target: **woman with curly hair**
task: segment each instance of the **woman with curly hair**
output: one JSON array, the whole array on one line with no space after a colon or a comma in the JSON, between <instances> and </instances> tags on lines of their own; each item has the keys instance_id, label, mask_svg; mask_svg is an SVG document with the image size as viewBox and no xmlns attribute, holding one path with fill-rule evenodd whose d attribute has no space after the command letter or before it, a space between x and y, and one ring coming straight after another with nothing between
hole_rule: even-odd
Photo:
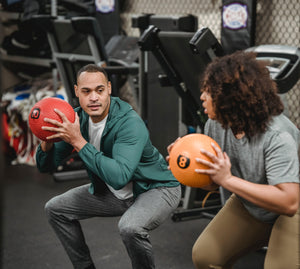
<instances>
[{"instance_id":1,"label":"woman with curly hair","mask_svg":"<svg viewBox=\"0 0 300 269\"><path fill-rule=\"evenodd\" d=\"M208 169L196 169L197 173L208 174L214 183L206 189L213 189L220 186L231 194L223 207L205 229L194 244L192 255L194 264L197 269L212 268L232 268L237 259L251 251L260 249L268 245L264 269L300 269L299 200L299 163L297 151L299 147L299 130L289 119L282 114L284 107L277 93L276 85L270 77L268 70L263 62L257 60L254 53L238 51L232 54L214 60L207 68L204 75L201 98L205 112L209 118L206 123L204 133L214 139L220 146L222 151L213 145L216 156L204 150L202 152L210 158L212 162L196 159L200 163L207 165Z\"/></svg>"}]
</instances>

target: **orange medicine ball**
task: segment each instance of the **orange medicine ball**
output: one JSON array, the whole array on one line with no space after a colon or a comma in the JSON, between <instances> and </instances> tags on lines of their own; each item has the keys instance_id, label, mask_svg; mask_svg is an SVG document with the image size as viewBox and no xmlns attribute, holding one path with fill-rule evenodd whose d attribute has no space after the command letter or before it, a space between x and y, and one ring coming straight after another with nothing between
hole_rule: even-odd
<instances>
[{"instance_id":1,"label":"orange medicine ball","mask_svg":"<svg viewBox=\"0 0 300 269\"><path fill-rule=\"evenodd\" d=\"M176 141L174 144L169 155L169 163L170 169L174 176L178 181L184 185L197 188L200 188L211 184L212 182L208 175L196 173L194 169L208 169L208 166L196 162L195 158L200 158L208 161L212 160L205 155L199 150L204 149L216 155L215 151L211 144L213 142L216 146L220 148L218 144L213 139L206 135L202 134L189 134Z\"/></svg>"},{"instance_id":2,"label":"orange medicine ball","mask_svg":"<svg viewBox=\"0 0 300 269\"><path fill-rule=\"evenodd\" d=\"M75 120L75 113L71 105L67 102L59 98L53 97L48 97L41 100L34 105L31 110L28 118L29 122L29 126L33 134L40 139L44 141L53 142L57 142L62 140L57 138L58 139L47 140L46 138L56 133L54 132L43 130L40 128L43 126L58 127L54 125L44 121L44 118L48 118L56 120L62 122L61 118L54 110L55 108L65 114L69 121L74 122Z\"/></svg>"}]
</instances>

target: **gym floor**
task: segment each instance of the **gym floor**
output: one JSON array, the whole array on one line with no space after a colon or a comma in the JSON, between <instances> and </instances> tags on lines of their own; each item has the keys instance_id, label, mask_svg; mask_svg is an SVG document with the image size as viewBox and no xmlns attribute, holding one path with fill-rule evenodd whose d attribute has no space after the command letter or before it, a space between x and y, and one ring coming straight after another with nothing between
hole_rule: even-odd
<instances>
[{"instance_id":1,"label":"gym floor","mask_svg":"<svg viewBox=\"0 0 300 269\"><path fill-rule=\"evenodd\" d=\"M35 167L20 165L15 166L4 164L1 175L1 206L1 248L2 260L1 265L3 269L43 269L47 268L56 269L71 269L72 265L65 254L63 249L47 222L43 209L45 203L52 197L73 187L88 182L83 180L54 183L52 176L47 174L40 174ZM175 222L169 217L166 222L150 234L154 249L158 269L192 269L191 249L195 240L210 220L205 218L199 218ZM82 226L95 263L97 268L114 269L131 269L130 262L122 242L118 234L117 224L119 218L96 218L82 221ZM251 253L238 261L233 269L258 269L263 268L264 252L260 251Z\"/></svg>"}]
</instances>

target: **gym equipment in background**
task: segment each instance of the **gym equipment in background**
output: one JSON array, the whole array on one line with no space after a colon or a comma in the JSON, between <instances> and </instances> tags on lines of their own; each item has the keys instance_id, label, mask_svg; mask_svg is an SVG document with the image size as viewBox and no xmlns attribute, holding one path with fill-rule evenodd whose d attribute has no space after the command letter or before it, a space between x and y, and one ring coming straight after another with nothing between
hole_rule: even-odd
<instances>
[{"instance_id":1,"label":"gym equipment in background","mask_svg":"<svg viewBox=\"0 0 300 269\"><path fill-rule=\"evenodd\" d=\"M276 82L278 89L279 93L286 93L296 84L299 79L300 75L300 48L294 46L280 45L276 45L269 44L265 45L261 45L250 48L245 51L253 51L257 54L256 58L259 60L265 61L269 70L271 78Z\"/></svg>"},{"instance_id":2,"label":"gym equipment in background","mask_svg":"<svg viewBox=\"0 0 300 269\"><path fill-rule=\"evenodd\" d=\"M35 24L43 28L47 33L52 53L53 60L68 95L68 101L74 107L78 105L78 100L74 93L74 85L76 82L76 75L78 70L85 64L92 63L102 66L106 70L113 85L113 95L118 95L118 89L128 80L134 80L138 74L139 68L137 61L139 53L137 42L137 38L125 36L114 36L105 45L100 25L94 17L73 17L69 19L61 18L56 18L46 15L38 15L33 17ZM123 58L115 58L113 57L122 55ZM116 50L121 50L123 53L116 53Z\"/></svg>"},{"instance_id":3,"label":"gym equipment in background","mask_svg":"<svg viewBox=\"0 0 300 269\"><path fill-rule=\"evenodd\" d=\"M139 82L139 114L147 125L152 142L164 157L167 154L166 145L175 140L181 132L180 122L182 117L185 117L186 109L182 107L180 99L178 95L174 90L172 85L162 85L158 77L164 72L160 64L151 52L145 50L140 52L139 63L140 63ZM198 26L198 18L193 15L172 16L149 14L143 14L132 18L132 27L138 28L141 35L150 25L154 25L162 31L175 32L182 32L191 34L195 32Z\"/></svg>"},{"instance_id":4,"label":"gym equipment in background","mask_svg":"<svg viewBox=\"0 0 300 269\"><path fill-rule=\"evenodd\" d=\"M163 74L159 74L158 79L162 86L167 86L172 87L181 100L183 113L181 118L177 121L177 125L183 123L186 127L190 125L200 129L203 133L203 128L206 121L206 116L203 111L202 104L200 98L199 79L207 65L214 58L223 55L223 51L221 46L215 37L208 28L204 28L196 32L163 31L151 24L143 33L138 42L139 46L142 51L148 51L152 53L162 68ZM173 213L172 220L178 221L183 219L202 216L210 218L214 216L215 212L221 208L222 204L219 195L212 195L213 199L206 200L205 206L200 208L195 205L196 197L199 193L196 189L186 186L184 192L183 205ZM166 109L170 108L170 104L165 102ZM164 144L164 147L174 141L175 139ZM182 136L183 134L174 133L177 136ZM161 96L157 93L156 99ZM184 135L187 134L187 127L186 129Z\"/></svg>"},{"instance_id":5,"label":"gym equipment in background","mask_svg":"<svg viewBox=\"0 0 300 269\"><path fill-rule=\"evenodd\" d=\"M142 51L151 51L161 66L165 74L158 77L162 85L173 86L175 90L182 100L183 106L190 113L184 121L194 126L199 126L202 130L206 121L206 117L203 112L200 99L199 79L208 64L215 57L223 55L223 52L217 40L212 34L208 28L201 29L201 32L197 32L197 39L193 38L196 33L184 32L174 32L162 31L155 26L151 25L143 33L138 42L139 46ZM200 55L196 57L195 52ZM190 40L194 42L190 44ZM191 51L190 45L193 49Z\"/></svg>"}]
</instances>

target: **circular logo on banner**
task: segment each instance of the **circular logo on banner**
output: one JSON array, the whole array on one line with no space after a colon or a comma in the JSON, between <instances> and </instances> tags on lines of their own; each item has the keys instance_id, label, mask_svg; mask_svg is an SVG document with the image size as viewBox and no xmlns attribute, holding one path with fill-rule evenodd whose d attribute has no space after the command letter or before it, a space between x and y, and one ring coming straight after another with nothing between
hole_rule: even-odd
<instances>
[{"instance_id":1,"label":"circular logo on banner","mask_svg":"<svg viewBox=\"0 0 300 269\"><path fill-rule=\"evenodd\" d=\"M245 28L247 26L247 22L248 16L247 6L238 3L234 3L232 4L223 6L223 13L222 17L223 23L223 27L236 30L237 29Z\"/></svg>"},{"instance_id":2,"label":"circular logo on banner","mask_svg":"<svg viewBox=\"0 0 300 269\"><path fill-rule=\"evenodd\" d=\"M95 2L96 10L103 13L109 13L114 11L115 5L115 0L95 0Z\"/></svg>"}]
</instances>

